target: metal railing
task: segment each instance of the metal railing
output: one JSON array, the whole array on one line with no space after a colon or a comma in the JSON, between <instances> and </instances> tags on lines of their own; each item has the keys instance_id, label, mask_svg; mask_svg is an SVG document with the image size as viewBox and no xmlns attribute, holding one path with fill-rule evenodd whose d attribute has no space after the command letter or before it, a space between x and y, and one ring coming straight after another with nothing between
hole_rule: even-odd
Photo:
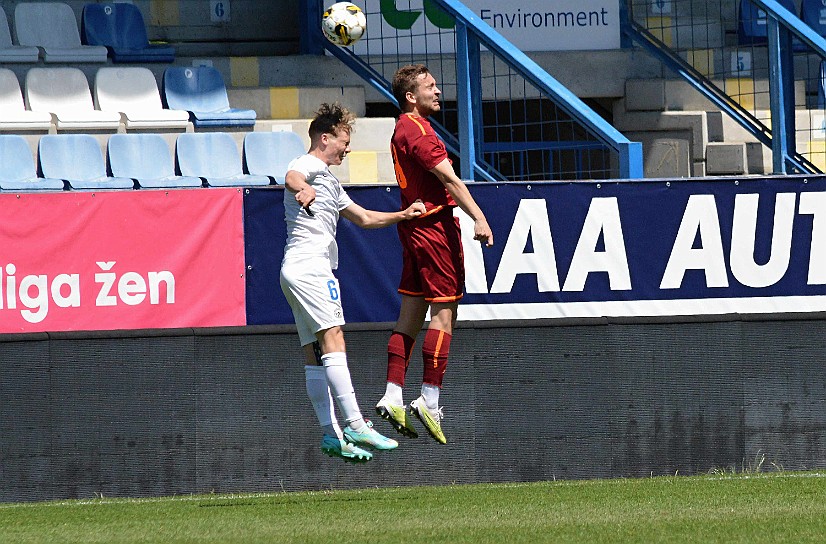
<instances>
[{"instance_id":1,"label":"metal railing","mask_svg":"<svg viewBox=\"0 0 826 544\"><path fill-rule=\"evenodd\" d=\"M643 178L642 145L627 139L609 123L457 0L356 0L369 19L366 36L352 47L338 47L324 40L311 14L305 18L307 41L319 40L309 47L323 47L357 73L390 102L396 103L390 89L390 79L400 66L415 63L426 64L443 92L442 111L430 120L457 159L461 176L465 179L516 181ZM320 0L308 0L308 14L321 13Z\"/></svg>"},{"instance_id":2,"label":"metal railing","mask_svg":"<svg viewBox=\"0 0 826 544\"><path fill-rule=\"evenodd\" d=\"M625 0L624 34L657 57L707 98L713 105L736 121L758 142L771 149L773 173L813 173L826 171L826 123L824 119L823 68L826 57L826 40L813 28L824 22L821 32L826 31L826 12L821 17L819 0L816 11L804 13L790 0L699 1L695 0Z\"/></svg>"}]
</instances>

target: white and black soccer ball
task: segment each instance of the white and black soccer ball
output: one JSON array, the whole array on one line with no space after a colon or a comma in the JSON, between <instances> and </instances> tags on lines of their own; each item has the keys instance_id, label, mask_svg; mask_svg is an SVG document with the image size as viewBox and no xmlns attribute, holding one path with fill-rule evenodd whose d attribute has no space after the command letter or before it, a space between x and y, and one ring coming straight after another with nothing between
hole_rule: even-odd
<instances>
[{"instance_id":1,"label":"white and black soccer ball","mask_svg":"<svg viewBox=\"0 0 826 544\"><path fill-rule=\"evenodd\" d=\"M325 10L322 17L322 30L326 38L334 44L341 46L348 46L353 44L363 37L366 31L366 18L362 10L354 4L349 2L339 2L334 4Z\"/></svg>"}]
</instances>

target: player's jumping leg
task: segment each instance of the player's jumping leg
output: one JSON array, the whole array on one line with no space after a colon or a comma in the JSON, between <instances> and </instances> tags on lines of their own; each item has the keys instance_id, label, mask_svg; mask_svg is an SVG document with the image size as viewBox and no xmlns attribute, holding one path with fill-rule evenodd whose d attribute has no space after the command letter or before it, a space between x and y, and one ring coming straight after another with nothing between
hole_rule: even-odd
<instances>
[{"instance_id":1,"label":"player's jumping leg","mask_svg":"<svg viewBox=\"0 0 826 544\"><path fill-rule=\"evenodd\" d=\"M446 444L447 440L441 428L443 417L442 409L439 405L439 396L447 364L458 305L457 301L430 304L431 320L422 346L423 368L423 378L420 397L410 403L410 412L421 420L432 437L441 444Z\"/></svg>"},{"instance_id":2,"label":"player's jumping leg","mask_svg":"<svg viewBox=\"0 0 826 544\"><path fill-rule=\"evenodd\" d=\"M344 435L336 420L333 402L324 367L316 364L307 364L305 368L305 377L306 389L319 422L324 432L320 447L325 454L335 457L339 457L348 462L368 462L372 457L371 453L345 440ZM310 363L315 359L320 363L320 351L316 342L314 346L307 346L306 350L307 354L306 359Z\"/></svg>"},{"instance_id":3,"label":"player's jumping leg","mask_svg":"<svg viewBox=\"0 0 826 544\"><path fill-rule=\"evenodd\" d=\"M341 352L323 354L322 359L330 386L348 424L343 431L343 435L349 441L359 446L364 446L380 450L390 450L399 446L396 441L383 436L365 422L358 407L347 364L346 354Z\"/></svg>"},{"instance_id":4,"label":"player's jumping leg","mask_svg":"<svg viewBox=\"0 0 826 544\"><path fill-rule=\"evenodd\" d=\"M323 353L321 359L331 391L348 424L343 431L344 437L356 445L382 450L390 450L399 446L396 441L383 436L366 423L359 409L352 383L346 357L343 334L340 327L334 327L317 333Z\"/></svg>"},{"instance_id":5,"label":"player's jumping leg","mask_svg":"<svg viewBox=\"0 0 826 544\"><path fill-rule=\"evenodd\" d=\"M423 372L422 395L410 404L410 409L413 414L422 421L431 436L441 444L446 444L447 440L441 428L442 410L439 406L439 394L446 368L452 335L444 331L431 328L427 330L422 348L423 364Z\"/></svg>"},{"instance_id":6,"label":"player's jumping leg","mask_svg":"<svg viewBox=\"0 0 826 544\"><path fill-rule=\"evenodd\" d=\"M385 394L376 405L376 411L378 415L389 422L397 432L408 438L418 438L418 433L413 427L404 406L402 393L406 373L409 363L415 340L406 334L394 331L388 343L388 355L387 386Z\"/></svg>"}]
</instances>

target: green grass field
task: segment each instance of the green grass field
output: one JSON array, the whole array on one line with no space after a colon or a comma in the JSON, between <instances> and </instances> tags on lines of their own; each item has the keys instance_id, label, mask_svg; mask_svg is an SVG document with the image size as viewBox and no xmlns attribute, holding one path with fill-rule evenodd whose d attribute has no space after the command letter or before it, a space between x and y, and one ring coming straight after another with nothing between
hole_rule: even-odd
<instances>
[{"instance_id":1,"label":"green grass field","mask_svg":"<svg viewBox=\"0 0 826 544\"><path fill-rule=\"evenodd\" d=\"M564 481L522 484L498 484L261 494L188 496L152 499L105 499L0 505L0 543L190 543L307 542L340 543L463 542L469 543L602 542L741 542L745 543L826 542L826 473L772 473L582 481Z\"/></svg>"}]
</instances>

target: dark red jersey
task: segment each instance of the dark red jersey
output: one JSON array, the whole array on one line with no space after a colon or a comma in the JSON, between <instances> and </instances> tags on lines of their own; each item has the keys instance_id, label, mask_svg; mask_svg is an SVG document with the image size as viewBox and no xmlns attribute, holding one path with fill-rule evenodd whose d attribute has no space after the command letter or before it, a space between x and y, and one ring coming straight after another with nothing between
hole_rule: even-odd
<instances>
[{"instance_id":1,"label":"dark red jersey","mask_svg":"<svg viewBox=\"0 0 826 544\"><path fill-rule=\"evenodd\" d=\"M401 208L404 209L417 200L421 200L425 205L428 215L444 207L455 207L456 204L441 182L430 170L448 157L444 143L437 135L426 118L407 113L399 116L391 141L391 149L397 181L401 190Z\"/></svg>"}]
</instances>

